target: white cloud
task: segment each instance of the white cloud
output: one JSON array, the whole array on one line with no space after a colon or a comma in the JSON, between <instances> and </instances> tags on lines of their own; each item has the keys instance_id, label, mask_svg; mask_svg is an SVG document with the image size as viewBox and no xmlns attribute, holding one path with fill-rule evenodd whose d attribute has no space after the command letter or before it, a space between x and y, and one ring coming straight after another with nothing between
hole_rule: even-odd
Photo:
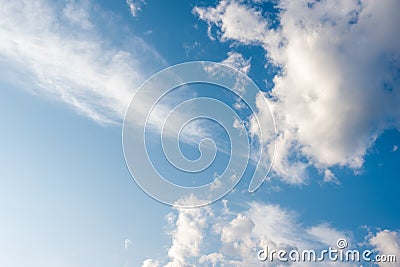
<instances>
[{"instance_id":1,"label":"white cloud","mask_svg":"<svg viewBox=\"0 0 400 267\"><path fill-rule=\"evenodd\" d=\"M211 254L201 256L199 260L199 263L203 264L208 263L211 263L213 267L218 266L217 263L221 262L225 259L224 258L223 254L213 252L215 253L209 253ZM208 264L206 265L209 266Z\"/></svg>"},{"instance_id":2,"label":"white cloud","mask_svg":"<svg viewBox=\"0 0 400 267\"><path fill-rule=\"evenodd\" d=\"M142 267L159 267L159 262L155 260L149 259L145 259L147 260L143 261Z\"/></svg>"},{"instance_id":3,"label":"white cloud","mask_svg":"<svg viewBox=\"0 0 400 267\"><path fill-rule=\"evenodd\" d=\"M252 220L246 216L239 213L236 218L224 225L221 229L220 236L223 246L222 251L226 254L231 256L236 256L241 258L245 257L246 258L250 257L249 253L251 253L251 249L253 242L251 235L255 226Z\"/></svg>"},{"instance_id":4,"label":"white cloud","mask_svg":"<svg viewBox=\"0 0 400 267\"><path fill-rule=\"evenodd\" d=\"M245 74L248 74L249 71L251 66L250 61L251 63L251 59L245 59L242 54L238 53L239 52L229 51L227 55L228 57L224 60L221 63L231 67L239 70Z\"/></svg>"},{"instance_id":5,"label":"white cloud","mask_svg":"<svg viewBox=\"0 0 400 267\"><path fill-rule=\"evenodd\" d=\"M121 121L129 101L137 87L144 81L152 67L146 66L147 56L160 65L164 62L155 51L140 39L134 37L130 39L132 49L128 51L120 49L107 40L104 25L98 25L102 17L97 14L102 11L96 6L96 18L92 17L93 4L86 1L80 2L70 1L58 3L62 6L60 10L45 0L31 1L11 1L0 0L1 9L0 14L0 68L3 72L2 80L36 94L58 100L68 104L80 113L102 123L112 123ZM93 20L97 21L96 25Z\"/></svg>"},{"instance_id":6,"label":"white cloud","mask_svg":"<svg viewBox=\"0 0 400 267\"><path fill-rule=\"evenodd\" d=\"M396 152L398 150L398 146L396 145L394 145L392 149L392 152Z\"/></svg>"},{"instance_id":7,"label":"white cloud","mask_svg":"<svg viewBox=\"0 0 400 267\"><path fill-rule=\"evenodd\" d=\"M207 21L209 26L208 31L210 38L215 39L211 34L211 26L216 25L219 29L218 36L222 41L233 39L241 42L247 44L262 43L265 36L265 32L267 29L267 24L263 19L260 12L256 10L240 4L235 1L222 0L216 8L202 8L196 7L193 9L193 13L199 16L203 20Z\"/></svg>"},{"instance_id":8,"label":"white cloud","mask_svg":"<svg viewBox=\"0 0 400 267\"><path fill-rule=\"evenodd\" d=\"M93 24L90 20L90 11L89 9L90 5L89 1L82 1L79 3L73 0L68 0L65 5L62 11L63 16L67 19L69 20L69 22L75 25L82 27L82 29L89 30L93 28Z\"/></svg>"},{"instance_id":9,"label":"white cloud","mask_svg":"<svg viewBox=\"0 0 400 267\"><path fill-rule=\"evenodd\" d=\"M353 248L351 235L345 232L336 229L326 224L307 226L301 223L295 213L282 208L280 206L256 202L247 203L245 209L240 212L233 212L229 210L226 200L222 206L222 213L215 205L213 210L211 206L193 209L178 209L178 215L175 223L169 225L173 227L171 231L172 243L168 251L169 262L163 266L198 266L199 262L203 266L264 266L257 260L257 251L267 246L271 249L325 249L330 246L334 248L338 239L344 237ZM311 264L304 265L298 263L293 266L306 266ZM208 242L203 240L206 235Z\"/></svg>"},{"instance_id":10,"label":"white cloud","mask_svg":"<svg viewBox=\"0 0 400 267\"><path fill-rule=\"evenodd\" d=\"M29 0L13 1L0 0L0 66L2 82L8 82L12 86L68 105L78 113L102 124L118 124L122 122L127 108L137 88L155 71L167 64L154 49L123 26L113 24L113 14L88 1L78 1L70 0L55 2L47 0L27 1ZM180 104L185 96L181 95L167 98L168 100L157 106L147 122L151 131L160 131L174 104ZM198 145L203 138L213 136L209 128L204 128L201 120L188 123L181 133L181 140L191 145ZM150 101L150 94L158 94L152 89L133 109L135 128L140 129L150 111L146 106ZM188 111L185 116L178 114L165 125L163 135L175 141L185 121L183 119L189 116ZM120 44L115 44L110 36L118 34ZM219 149L224 152L222 145Z\"/></svg>"},{"instance_id":11,"label":"white cloud","mask_svg":"<svg viewBox=\"0 0 400 267\"><path fill-rule=\"evenodd\" d=\"M308 235L319 241L325 245L334 247L339 239L347 239L350 234L346 234L343 232L338 231L330 226L329 224L324 223L319 225L311 227L307 230Z\"/></svg>"},{"instance_id":12,"label":"white cloud","mask_svg":"<svg viewBox=\"0 0 400 267\"><path fill-rule=\"evenodd\" d=\"M400 233L397 231L395 231L384 230L377 233L369 239L369 243L382 255L395 255L397 260L397 262L400 258ZM385 262L387 263L381 263L380 266L398 266L398 262L394 263L389 263Z\"/></svg>"},{"instance_id":13,"label":"white cloud","mask_svg":"<svg viewBox=\"0 0 400 267\"><path fill-rule=\"evenodd\" d=\"M132 243L132 241L128 239L125 239L124 242L124 248L126 249L130 248L129 247Z\"/></svg>"},{"instance_id":14,"label":"white cloud","mask_svg":"<svg viewBox=\"0 0 400 267\"><path fill-rule=\"evenodd\" d=\"M400 129L400 90L400 40L397 36L397 25L400 25L400 18L395 11L400 9L400 2L393 0L383 1L349 1L345 0L325 1L296 1L282 0L277 3L281 11L278 17L280 27L268 29L268 20L254 7L239 1L221 1L214 7L203 8L195 7L193 12L207 22L210 28L214 26L219 30L217 37L222 41L230 40L244 44L260 44L265 50L269 63L282 69L274 78L274 87L270 93L271 105L278 126L277 149L276 157L273 167L275 173L289 183L303 183L307 176L306 167L313 166L325 174L325 169L334 166L346 166L355 170L362 168L367 150L385 129L393 127ZM327 178L332 177L329 172Z\"/></svg>"},{"instance_id":15,"label":"white cloud","mask_svg":"<svg viewBox=\"0 0 400 267\"><path fill-rule=\"evenodd\" d=\"M205 235L204 230L208 225L208 219L212 214L210 207L202 207L204 208L186 209L182 209L178 208L179 214L176 220L172 226L174 228L170 233L172 240L172 244L168 251L168 256L170 260L165 266L171 267L182 266L191 266L189 263L194 256L196 258L200 256L200 249Z\"/></svg>"},{"instance_id":16,"label":"white cloud","mask_svg":"<svg viewBox=\"0 0 400 267\"><path fill-rule=\"evenodd\" d=\"M137 1L131 0L126 0L126 4L128 5L131 15L134 17L138 15L138 11L139 13L142 9L142 5L146 4L147 3L143 0L135 0Z\"/></svg>"}]
</instances>

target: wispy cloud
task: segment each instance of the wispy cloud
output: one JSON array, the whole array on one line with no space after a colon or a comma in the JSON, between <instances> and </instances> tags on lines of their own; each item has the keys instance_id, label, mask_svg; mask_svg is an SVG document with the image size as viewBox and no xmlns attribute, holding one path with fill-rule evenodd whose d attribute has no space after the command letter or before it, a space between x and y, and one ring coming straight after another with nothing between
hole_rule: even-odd
<instances>
[{"instance_id":1,"label":"wispy cloud","mask_svg":"<svg viewBox=\"0 0 400 267\"><path fill-rule=\"evenodd\" d=\"M130 12L133 17L137 16L140 11L142 10L142 6L147 3L143 0L126 0L126 4L128 5Z\"/></svg>"},{"instance_id":2,"label":"wispy cloud","mask_svg":"<svg viewBox=\"0 0 400 267\"><path fill-rule=\"evenodd\" d=\"M383 262L378 265L381 266L398 266L398 262L400 257L400 232L398 231L384 230L380 231L375 234L371 234L370 239L369 237L368 241L377 251L383 255L395 255L397 260L397 262L390 263L386 262Z\"/></svg>"},{"instance_id":3,"label":"wispy cloud","mask_svg":"<svg viewBox=\"0 0 400 267\"><path fill-rule=\"evenodd\" d=\"M67 104L79 113L103 124L113 124L122 122L127 107L133 95L140 85L157 70L167 65L163 59L153 48L138 37L119 26L112 24L113 14L107 11L107 16L102 16L102 9L89 1L78 1L68 0L55 3L46 0L30 1L24 0L11 2L0 0L2 7L0 11L0 68L3 74L0 79L14 86L43 97ZM157 105L148 122L151 129L159 131L172 109L172 104L181 103L181 99L171 97L161 105ZM191 123L183 132L183 142L198 144L201 139L212 135L198 123ZM163 133L176 139L176 133L183 125L169 124ZM109 35L110 31L118 32L127 49L115 44ZM144 110L140 105L135 107L136 117L146 118L150 110ZM148 99L142 99L143 104Z\"/></svg>"},{"instance_id":4,"label":"wispy cloud","mask_svg":"<svg viewBox=\"0 0 400 267\"><path fill-rule=\"evenodd\" d=\"M125 239L124 242L124 248L126 249L130 248L129 247L132 243L133 242L129 239Z\"/></svg>"},{"instance_id":5,"label":"wispy cloud","mask_svg":"<svg viewBox=\"0 0 400 267\"><path fill-rule=\"evenodd\" d=\"M192 12L200 17L199 18L207 22L208 24L208 32L210 39L218 38L223 41L229 40L233 39L245 44L262 44L265 38L265 34L268 25L262 16L261 12L243 5L238 1L229 1L223 0L215 7L209 7L207 8L195 7ZM211 34L213 25L218 27L217 36Z\"/></svg>"},{"instance_id":6,"label":"wispy cloud","mask_svg":"<svg viewBox=\"0 0 400 267\"><path fill-rule=\"evenodd\" d=\"M57 4L44 0L34 1L7 1L1 0L0 21L0 68L3 73L1 79L25 90L69 104L78 112L100 123L114 123L122 120L125 110L135 90L151 74L150 70L154 71L154 65L150 67L146 62L149 57L160 66L165 64L161 57L148 45L142 40L134 36L128 37L131 49L125 50L114 44L108 39L106 29L107 21L102 21L101 8L87 1L79 2L71 1L61 2Z\"/></svg>"}]
</instances>

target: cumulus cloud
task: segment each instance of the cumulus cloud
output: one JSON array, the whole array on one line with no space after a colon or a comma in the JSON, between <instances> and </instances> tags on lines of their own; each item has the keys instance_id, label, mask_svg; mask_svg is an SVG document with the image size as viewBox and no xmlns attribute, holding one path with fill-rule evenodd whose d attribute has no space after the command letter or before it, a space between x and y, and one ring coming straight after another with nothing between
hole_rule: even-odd
<instances>
[{"instance_id":1,"label":"cumulus cloud","mask_svg":"<svg viewBox=\"0 0 400 267\"><path fill-rule=\"evenodd\" d=\"M247 45L259 45L264 47L268 63L280 69L273 79L274 85L268 95L278 128L276 160L273 167L276 174L289 183L303 183L307 176L306 170L310 166L316 167L325 177L328 182L334 177L326 169L333 166L345 166L355 170L362 168L367 150L385 129L394 128L400 129L399 87L400 83L400 41L397 31L400 19L395 10L399 10L400 3L394 0L382 1L349 1L345 0L323 1L296 1L282 0L277 3L279 26L270 26L266 17L257 9L257 5L251 6L245 2L222 0L214 7L195 7L193 12L208 23L211 34L212 27L217 28L216 37L223 41L232 41Z\"/></svg>"},{"instance_id":2,"label":"cumulus cloud","mask_svg":"<svg viewBox=\"0 0 400 267\"><path fill-rule=\"evenodd\" d=\"M308 226L301 223L295 212L284 209L280 206L257 202L247 203L245 209L240 212L232 212L229 208L226 200L221 211L217 207L211 208L211 206L193 209L178 209L176 217L168 215L172 242L168 250L169 261L162 266L264 266L257 260L257 251L267 246L271 249L295 249L299 250L308 249L323 249L336 246L336 241L340 238L346 238L352 247L351 234L336 229L327 224ZM213 240L212 244L203 240L206 235L208 240ZM303 266L300 262L293 266ZM161 263L164 259L158 259Z\"/></svg>"},{"instance_id":3,"label":"cumulus cloud","mask_svg":"<svg viewBox=\"0 0 400 267\"><path fill-rule=\"evenodd\" d=\"M75 24L81 27L86 30L93 28L93 25L90 19L90 5L89 1L82 1L78 4L77 2L72 0L67 0L64 7L62 10L62 14L70 23Z\"/></svg>"},{"instance_id":4,"label":"cumulus cloud","mask_svg":"<svg viewBox=\"0 0 400 267\"><path fill-rule=\"evenodd\" d=\"M199 257L200 253L200 249L205 234L204 230L208 225L207 218L212 215L211 210L207 207L203 208L189 209L178 209L179 213L172 231L170 233L172 240L172 244L168 251L168 255L170 260L165 266L171 267L180 266L193 266L189 263L191 259Z\"/></svg>"},{"instance_id":5,"label":"cumulus cloud","mask_svg":"<svg viewBox=\"0 0 400 267\"><path fill-rule=\"evenodd\" d=\"M211 264L211 266L215 267L219 263L223 261L224 261L225 258L224 258L223 254L214 252L207 255L202 255L199 260L199 263L203 264L207 264L207 265Z\"/></svg>"},{"instance_id":6,"label":"cumulus cloud","mask_svg":"<svg viewBox=\"0 0 400 267\"><path fill-rule=\"evenodd\" d=\"M370 237L369 242L381 255L395 255L397 260L398 261L400 257L400 232L396 231L383 230ZM398 262L394 263L390 263L384 262L386 263L381 263L380 266L398 266Z\"/></svg>"},{"instance_id":7,"label":"cumulus cloud","mask_svg":"<svg viewBox=\"0 0 400 267\"><path fill-rule=\"evenodd\" d=\"M167 64L156 51L141 39L123 29L114 29L109 20L103 22L102 9L89 1L80 1L68 0L55 3L47 0L29 1L8 1L0 0L0 66L3 75L0 79L15 87L21 88L40 96L65 103L81 114L103 124L121 123L129 103L137 88L156 70ZM154 109L148 121L150 129L158 132L172 109L171 103L180 103L184 97L178 96L169 98ZM200 139L213 135L198 123L192 122L183 132L182 141L198 144ZM227 64L236 64L246 73L250 65L240 54L232 53L228 55ZM141 104L133 108L139 122L148 115L149 110L144 109L149 99L142 99ZM116 31L121 34L121 43L126 39L128 49L122 49L120 44L114 44L107 31ZM177 137L176 132L183 126L171 123L164 130L166 136ZM107 18L113 17L111 13L107 13ZM149 92L150 95L158 92Z\"/></svg>"},{"instance_id":8,"label":"cumulus cloud","mask_svg":"<svg viewBox=\"0 0 400 267\"><path fill-rule=\"evenodd\" d=\"M101 21L101 16L93 16L93 10L101 14L101 9L88 1L71 1L52 3L46 0L30 1L7 1L1 0L0 21L0 68L3 74L2 81L42 96L58 100L68 104L80 113L100 123L113 123L121 121L127 106L133 93L149 74L152 67L144 65L148 56L159 65L163 65L164 61L153 49L140 39L132 36L130 50L121 49L108 40L104 32L106 23Z\"/></svg>"},{"instance_id":9,"label":"cumulus cloud","mask_svg":"<svg viewBox=\"0 0 400 267\"><path fill-rule=\"evenodd\" d=\"M129 247L132 243L133 242L129 239L125 239L124 242L124 248L126 249L130 248Z\"/></svg>"},{"instance_id":10,"label":"cumulus cloud","mask_svg":"<svg viewBox=\"0 0 400 267\"><path fill-rule=\"evenodd\" d=\"M159 262L155 260L149 259L145 259L147 260L143 261L142 267L159 267Z\"/></svg>"},{"instance_id":11,"label":"cumulus cloud","mask_svg":"<svg viewBox=\"0 0 400 267\"><path fill-rule=\"evenodd\" d=\"M221 1L217 7L213 8L214 7L205 8L195 7L192 12L200 17L199 18L208 22L208 31L210 39L216 39L212 34L212 27L217 26L218 28L217 37L224 41L231 39L239 41L245 44L251 44L262 43L265 37L265 32L267 29L267 24L263 18L261 12L241 4L235 1Z\"/></svg>"}]
</instances>

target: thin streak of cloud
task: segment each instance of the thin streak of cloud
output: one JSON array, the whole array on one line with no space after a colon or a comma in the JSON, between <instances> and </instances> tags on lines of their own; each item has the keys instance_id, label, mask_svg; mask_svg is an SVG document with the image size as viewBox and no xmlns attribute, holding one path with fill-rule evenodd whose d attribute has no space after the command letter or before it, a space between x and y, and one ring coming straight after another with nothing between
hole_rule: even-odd
<instances>
[{"instance_id":1,"label":"thin streak of cloud","mask_svg":"<svg viewBox=\"0 0 400 267\"><path fill-rule=\"evenodd\" d=\"M95 9L97 14L102 12L100 8L86 1L80 3L72 1L60 2L64 7L60 10L52 3L46 0L30 1L11 1L0 0L1 9L0 14L0 68L4 74L1 79L13 85L42 96L51 98L68 104L78 112L100 123L117 123L122 120L125 110L135 90L149 76L151 67L146 66L149 57L160 66L165 65L164 61L151 47L138 37L130 38L131 50L124 50L112 44L101 30L103 26L98 24L102 22L92 14Z\"/></svg>"},{"instance_id":2,"label":"thin streak of cloud","mask_svg":"<svg viewBox=\"0 0 400 267\"><path fill-rule=\"evenodd\" d=\"M133 17L136 17L141 10L142 10L142 6L147 3L143 0L135 0L137 1L131 0L126 0L126 4L128 5L130 12Z\"/></svg>"}]
</instances>

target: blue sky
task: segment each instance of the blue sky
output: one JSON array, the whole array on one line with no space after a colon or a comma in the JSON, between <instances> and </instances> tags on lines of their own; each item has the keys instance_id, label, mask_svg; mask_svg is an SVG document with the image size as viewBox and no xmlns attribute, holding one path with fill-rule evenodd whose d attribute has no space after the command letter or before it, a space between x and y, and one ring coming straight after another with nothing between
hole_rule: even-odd
<instances>
[{"instance_id":1,"label":"blue sky","mask_svg":"<svg viewBox=\"0 0 400 267\"><path fill-rule=\"evenodd\" d=\"M266 245L275 248L321 249L335 245L338 238L346 238L351 248L372 249L378 254L395 254L400 259L399 169L400 123L400 38L396 37L400 20L395 11L400 7L398 1L239 1L130 1L0 1L0 103L2 122L0 185L0 266L265 266L257 260L256 251ZM141 84L158 71L173 65L196 60L222 62L248 75L261 90L260 96L268 99L276 125L276 134L261 142L268 159L273 153L272 138L277 150L268 180L252 195L247 190L251 177L251 165L233 192L212 204L198 209L181 209L162 204L144 193L132 178L125 162L121 138L124 115L131 99ZM215 163L204 173L194 176L169 170L171 180L187 185L208 182L227 165L229 141L223 129L209 121L203 121L180 142L183 154L192 160L199 156L198 141L206 137L214 138L219 151ZM168 109L186 99L208 96L234 106L235 97L216 86L193 85L177 89L159 103ZM169 166L158 142L148 144L150 158L161 166ZM257 139L260 135L246 110L242 112L249 135ZM268 124L267 110L257 102L254 114L263 126ZM354 266L337 262L327 266ZM150 132L149 140L160 135L156 132ZM399 266L382 263L378 266Z\"/></svg>"}]
</instances>

